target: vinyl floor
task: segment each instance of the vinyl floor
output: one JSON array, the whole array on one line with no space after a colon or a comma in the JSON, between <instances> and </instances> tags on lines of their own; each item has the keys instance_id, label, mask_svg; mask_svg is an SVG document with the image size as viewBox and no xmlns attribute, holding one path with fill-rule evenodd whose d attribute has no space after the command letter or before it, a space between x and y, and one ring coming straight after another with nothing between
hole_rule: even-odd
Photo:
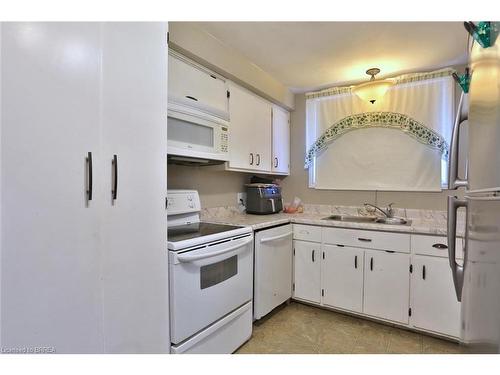
<instances>
[{"instance_id":1,"label":"vinyl floor","mask_svg":"<svg viewBox=\"0 0 500 375\"><path fill-rule=\"evenodd\" d=\"M237 350L237 354L353 354L357 353L364 354L458 354L464 351L459 344L449 341L347 315L322 309L292 301L289 305L283 305L262 319L254 323L253 335L250 340Z\"/></svg>"}]
</instances>

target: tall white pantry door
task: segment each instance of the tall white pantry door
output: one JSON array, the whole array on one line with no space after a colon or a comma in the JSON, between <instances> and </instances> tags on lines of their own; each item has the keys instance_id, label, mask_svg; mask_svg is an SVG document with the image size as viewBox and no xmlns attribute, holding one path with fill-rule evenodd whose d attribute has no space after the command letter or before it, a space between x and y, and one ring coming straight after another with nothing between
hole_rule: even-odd
<instances>
[{"instance_id":1,"label":"tall white pantry door","mask_svg":"<svg viewBox=\"0 0 500 375\"><path fill-rule=\"evenodd\" d=\"M97 353L103 351L102 308L100 282L100 208L102 193L95 178L100 174L100 29L97 23L3 23L1 35L2 141L1 147L2 221L1 264L1 346L5 350L46 348L57 353ZM91 153L93 180L90 184L90 166L89 153ZM88 199L87 190L92 192L92 200Z\"/></svg>"},{"instance_id":2,"label":"tall white pantry door","mask_svg":"<svg viewBox=\"0 0 500 375\"><path fill-rule=\"evenodd\" d=\"M0 344L5 351L23 348L60 353L169 353L168 312L168 262L166 244L166 148L167 62L166 23L8 23L1 26L1 236L1 319ZM113 199L112 190L118 195Z\"/></svg>"}]
</instances>

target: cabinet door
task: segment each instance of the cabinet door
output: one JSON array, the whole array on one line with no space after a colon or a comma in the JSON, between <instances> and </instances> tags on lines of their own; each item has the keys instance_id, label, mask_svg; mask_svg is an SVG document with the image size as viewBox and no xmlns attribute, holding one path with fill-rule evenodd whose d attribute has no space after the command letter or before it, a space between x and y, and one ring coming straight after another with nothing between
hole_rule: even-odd
<instances>
[{"instance_id":1,"label":"cabinet door","mask_svg":"<svg viewBox=\"0 0 500 375\"><path fill-rule=\"evenodd\" d=\"M290 170L290 116L289 112L276 105L273 105L272 112L272 149L273 153L272 162L272 173L283 174L288 175Z\"/></svg>"},{"instance_id":2,"label":"cabinet door","mask_svg":"<svg viewBox=\"0 0 500 375\"><path fill-rule=\"evenodd\" d=\"M363 275L364 251L360 249L349 247L342 247L331 245L323 245L322 251L321 284L323 291L322 301L324 305L345 309L357 312L362 312L363 296Z\"/></svg>"},{"instance_id":3,"label":"cabinet door","mask_svg":"<svg viewBox=\"0 0 500 375\"><path fill-rule=\"evenodd\" d=\"M320 266L321 244L312 242L294 241L294 297L316 303L320 303L321 297L320 274Z\"/></svg>"},{"instance_id":4,"label":"cabinet door","mask_svg":"<svg viewBox=\"0 0 500 375\"><path fill-rule=\"evenodd\" d=\"M425 256L414 256L412 261L413 269L411 280L411 306L412 310L411 323L416 327L435 332L457 337L460 337L460 304L456 298L454 286L448 260L444 258L440 258Z\"/></svg>"},{"instance_id":5,"label":"cabinet door","mask_svg":"<svg viewBox=\"0 0 500 375\"><path fill-rule=\"evenodd\" d=\"M231 94L230 99L229 156L229 168L271 172L271 104L263 99L245 89L234 84L230 84L230 90Z\"/></svg>"},{"instance_id":6,"label":"cabinet door","mask_svg":"<svg viewBox=\"0 0 500 375\"><path fill-rule=\"evenodd\" d=\"M405 254L371 250L365 250L365 256L364 301L363 312L369 315L401 323L408 323L409 311L409 255Z\"/></svg>"},{"instance_id":7,"label":"cabinet door","mask_svg":"<svg viewBox=\"0 0 500 375\"><path fill-rule=\"evenodd\" d=\"M99 190L102 159L100 152L100 29L98 23L2 23L1 28L1 54L2 58L1 85L2 136L1 153L1 213L2 219L1 258L1 343L4 348L50 346L58 353L97 353L103 351L101 289L100 284L100 207L103 197ZM86 160L87 152L92 152L93 170L93 196L91 201L87 201L88 170Z\"/></svg>"},{"instance_id":8,"label":"cabinet door","mask_svg":"<svg viewBox=\"0 0 500 375\"><path fill-rule=\"evenodd\" d=\"M292 224L257 232L255 238L255 277L254 300L254 318L259 319L270 311L290 298L292 293Z\"/></svg>"},{"instance_id":9,"label":"cabinet door","mask_svg":"<svg viewBox=\"0 0 500 375\"><path fill-rule=\"evenodd\" d=\"M224 119L228 120L228 104L227 89L225 81L220 77L195 63L181 56L171 52L169 55L168 74L169 78L168 87L168 93L169 101L197 109Z\"/></svg>"},{"instance_id":10,"label":"cabinet door","mask_svg":"<svg viewBox=\"0 0 500 375\"><path fill-rule=\"evenodd\" d=\"M102 26L103 62L102 105L103 121L103 155L104 173L102 180L104 185L103 232L103 280L105 351L113 353L153 353L168 352L169 339L168 330L167 282L168 263L166 244L166 212L164 204L166 188L166 125L165 121L167 88L165 44L166 46L166 25L162 23L107 23ZM114 168L113 155L117 156L117 176ZM117 178L116 200L112 193Z\"/></svg>"}]
</instances>

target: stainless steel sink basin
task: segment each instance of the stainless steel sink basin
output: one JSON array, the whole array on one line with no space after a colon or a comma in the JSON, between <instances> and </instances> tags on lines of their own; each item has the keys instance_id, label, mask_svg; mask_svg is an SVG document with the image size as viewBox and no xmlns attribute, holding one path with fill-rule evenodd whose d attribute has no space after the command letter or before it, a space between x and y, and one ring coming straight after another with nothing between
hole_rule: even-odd
<instances>
[{"instance_id":1,"label":"stainless steel sink basin","mask_svg":"<svg viewBox=\"0 0 500 375\"><path fill-rule=\"evenodd\" d=\"M322 219L324 220L328 220L341 221L350 222L373 223L378 218L374 216L361 216L341 215L332 215L330 216Z\"/></svg>"},{"instance_id":2,"label":"stainless steel sink basin","mask_svg":"<svg viewBox=\"0 0 500 375\"><path fill-rule=\"evenodd\" d=\"M343 215L333 215L323 218L323 220L328 220L349 222L368 223L374 223L396 225L410 225L412 221L403 218L395 217L390 218L388 217L364 216Z\"/></svg>"},{"instance_id":3,"label":"stainless steel sink basin","mask_svg":"<svg viewBox=\"0 0 500 375\"><path fill-rule=\"evenodd\" d=\"M386 224L397 225L408 225L412 222L411 221L403 218L395 217L390 218L388 217L380 217L375 220L376 223Z\"/></svg>"}]
</instances>

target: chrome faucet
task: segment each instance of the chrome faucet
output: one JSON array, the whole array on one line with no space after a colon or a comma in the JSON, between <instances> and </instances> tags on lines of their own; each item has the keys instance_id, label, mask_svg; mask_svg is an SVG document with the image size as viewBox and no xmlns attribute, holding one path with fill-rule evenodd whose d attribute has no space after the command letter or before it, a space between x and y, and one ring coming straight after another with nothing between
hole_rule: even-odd
<instances>
[{"instance_id":1,"label":"chrome faucet","mask_svg":"<svg viewBox=\"0 0 500 375\"><path fill-rule=\"evenodd\" d=\"M372 207L377 210L384 214L387 218L391 218L394 216L394 212L392 206L395 203L390 203L385 210L380 208L377 206L372 204L366 203L364 203L365 208L367 206Z\"/></svg>"}]
</instances>

